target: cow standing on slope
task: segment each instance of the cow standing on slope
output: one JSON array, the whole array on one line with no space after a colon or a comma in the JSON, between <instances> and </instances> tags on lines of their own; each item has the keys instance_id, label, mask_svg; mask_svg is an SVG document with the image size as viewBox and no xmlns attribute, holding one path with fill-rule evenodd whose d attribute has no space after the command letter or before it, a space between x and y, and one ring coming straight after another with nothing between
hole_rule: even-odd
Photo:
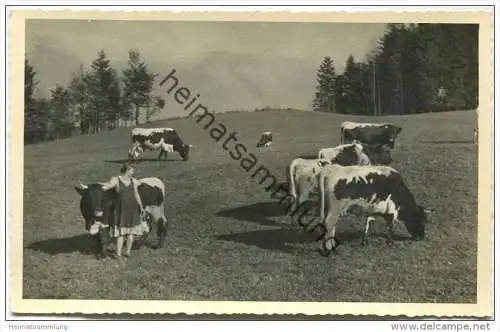
<instances>
[{"instance_id":1,"label":"cow standing on slope","mask_svg":"<svg viewBox=\"0 0 500 332\"><path fill-rule=\"evenodd\" d=\"M329 164L329 160L296 158L291 163L289 169L290 195L292 198L292 205L290 211L293 220L293 215L297 213L303 204L313 195L319 193L318 188L318 180L321 169L326 165Z\"/></svg>"},{"instance_id":2,"label":"cow standing on slope","mask_svg":"<svg viewBox=\"0 0 500 332\"><path fill-rule=\"evenodd\" d=\"M319 188L318 181L320 172L324 166L329 164L352 165L363 165L380 164L387 165L392 162L390 152L380 147L369 146L357 143L341 145L333 148L326 148L319 151L317 159L308 159L298 158L293 160L289 168L290 194L293 199L293 208L291 211L296 212L304 202L308 200L310 196L319 194Z\"/></svg>"},{"instance_id":3,"label":"cow standing on slope","mask_svg":"<svg viewBox=\"0 0 500 332\"><path fill-rule=\"evenodd\" d=\"M96 255L98 259L106 257L106 250L111 240L110 235L110 229L114 227L113 215L116 192L113 190L103 190L101 183L93 183L87 185L80 183L75 189L81 197L80 202L80 210L85 222L85 228L93 238L97 246L97 250ZM153 222L157 223L157 234L159 237L158 249L164 246L167 235L167 219L164 213L165 189L164 183L159 179L154 177L138 179L138 190L144 209L148 216L148 226L151 233ZM148 234L146 234L138 241L139 247L146 241Z\"/></svg>"},{"instance_id":4,"label":"cow standing on slope","mask_svg":"<svg viewBox=\"0 0 500 332\"><path fill-rule=\"evenodd\" d=\"M273 141L273 136L272 132L268 131L262 133L256 145L257 148L264 147L270 147Z\"/></svg>"},{"instance_id":5,"label":"cow standing on slope","mask_svg":"<svg viewBox=\"0 0 500 332\"><path fill-rule=\"evenodd\" d=\"M386 145L391 148L394 148L396 138L401 133L402 129L401 127L385 123L378 124L372 123L357 123L348 121L341 124L341 144L350 143L354 141L358 141L362 143L374 145Z\"/></svg>"},{"instance_id":6,"label":"cow standing on slope","mask_svg":"<svg viewBox=\"0 0 500 332\"><path fill-rule=\"evenodd\" d=\"M337 221L340 217L356 210L360 214L376 217L380 216L385 219L389 243L393 243L393 224L397 221L402 221L414 240L422 240L425 235L425 225L430 211L417 204L413 196L398 172L391 167L379 165L363 166L351 166L329 165L323 168L319 177L321 212L321 220L326 230L321 245L323 255L327 256L339 243L335 235ZM366 225L363 241L365 243L369 232L370 223L376 218L369 218Z\"/></svg>"},{"instance_id":7,"label":"cow standing on slope","mask_svg":"<svg viewBox=\"0 0 500 332\"><path fill-rule=\"evenodd\" d=\"M140 154L146 150L159 150L158 160L160 160L163 155L166 160L169 152L178 152L185 162L189 159L189 154L191 146L184 143L176 131L171 128L134 128L131 133L131 146L128 154L129 160L137 160L140 156Z\"/></svg>"}]
</instances>

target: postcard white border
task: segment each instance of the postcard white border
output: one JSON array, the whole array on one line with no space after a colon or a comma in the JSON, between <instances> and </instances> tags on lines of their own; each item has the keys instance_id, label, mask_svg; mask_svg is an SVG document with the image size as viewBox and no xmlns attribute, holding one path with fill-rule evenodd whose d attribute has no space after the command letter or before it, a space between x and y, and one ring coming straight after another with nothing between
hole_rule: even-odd
<instances>
[{"instance_id":1,"label":"postcard white border","mask_svg":"<svg viewBox=\"0 0 500 332\"><path fill-rule=\"evenodd\" d=\"M493 55L493 13L487 9L474 11L422 11L406 9L402 11L316 12L306 12L298 13L289 11L265 12L257 10L253 12L194 12L139 11L61 10L12 10L6 22L10 31L7 47L9 72L10 102L10 136L8 142L10 146L9 165L9 181L8 193L11 213L9 222L10 260L10 308L13 313L74 313L93 314L115 313L226 314L294 314L317 315L404 315L409 317L422 316L492 316L493 305L492 270L493 240L492 211L492 139L493 125L491 116L493 109L492 69ZM22 229L23 197L23 106L23 72L25 45L25 19L88 19L114 20L173 20L196 21L256 21L359 22L367 23L406 22L433 23L480 23L479 50L479 93L478 126L481 134L479 143L478 202L478 253L477 304L385 303L264 302L208 301L185 301L53 300L32 300L22 299L23 233Z\"/></svg>"}]
</instances>

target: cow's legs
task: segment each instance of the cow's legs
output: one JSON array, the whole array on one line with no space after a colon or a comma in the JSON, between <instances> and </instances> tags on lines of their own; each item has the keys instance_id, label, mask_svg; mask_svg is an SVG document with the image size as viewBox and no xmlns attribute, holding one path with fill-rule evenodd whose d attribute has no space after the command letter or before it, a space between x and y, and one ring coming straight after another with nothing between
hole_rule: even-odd
<instances>
[{"instance_id":1,"label":"cow's legs","mask_svg":"<svg viewBox=\"0 0 500 332\"><path fill-rule=\"evenodd\" d=\"M100 228L98 234L94 235L96 243L97 243L97 249L96 258L98 259L105 258L107 255L107 248L110 241L109 233L108 235L109 230L106 226L105 228Z\"/></svg>"},{"instance_id":2,"label":"cow's legs","mask_svg":"<svg viewBox=\"0 0 500 332\"><path fill-rule=\"evenodd\" d=\"M293 221L293 215L297 212L298 200L298 196L295 195L296 191L297 193L298 183L296 183L295 186L296 186L295 191L295 193L291 191L290 190L290 194L292 197L292 202L289 208L288 214L292 219L292 223ZM289 180L289 182L290 184L291 182L292 181L297 181L294 179Z\"/></svg>"},{"instance_id":3,"label":"cow's legs","mask_svg":"<svg viewBox=\"0 0 500 332\"><path fill-rule=\"evenodd\" d=\"M384 216L384 218L386 222L387 238L387 242L389 245L393 245L394 243L394 234L393 227L394 223L393 216Z\"/></svg>"},{"instance_id":4,"label":"cow's legs","mask_svg":"<svg viewBox=\"0 0 500 332\"><path fill-rule=\"evenodd\" d=\"M158 225L157 235L159 238L159 240L157 248L163 248L165 244L167 236L167 232L168 224L165 216L163 216L157 221Z\"/></svg>"},{"instance_id":5,"label":"cow's legs","mask_svg":"<svg viewBox=\"0 0 500 332\"><path fill-rule=\"evenodd\" d=\"M164 154L164 150L162 149L161 148L157 159L160 160L163 154Z\"/></svg>"},{"instance_id":6,"label":"cow's legs","mask_svg":"<svg viewBox=\"0 0 500 332\"><path fill-rule=\"evenodd\" d=\"M157 227L158 244L154 248L163 248L165 244L167 235L167 226L168 222L166 217L163 212L164 210L163 204L159 206L148 206L146 209L150 215L152 219L157 223ZM150 225L150 231L152 228Z\"/></svg>"},{"instance_id":7,"label":"cow's legs","mask_svg":"<svg viewBox=\"0 0 500 332\"><path fill-rule=\"evenodd\" d=\"M295 220L294 219L295 215L297 214L300 207L300 195L298 196L292 195L293 197L293 201L289 209L290 209L288 215L290 216L292 224L293 224ZM296 187L295 192L300 192L300 188L299 183L296 182Z\"/></svg>"},{"instance_id":8,"label":"cow's legs","mask_svg":"<svg viewBox=\"0 0 500 332\"><path fill-rule=\"evenodd\" d=\"M330 200L329 198L328 211L324 221L323 221L326 231L321 242L321 246L320 251L324 256L329 256L330 252L334 250L339 243L338 239L335 237L336 225L338 221L340 215L339 213L340 209L339 202L336 201L334 197Z\"/></svg>"},{"instance_id":9,"label":"cow's legs","mask_svg":"<svg viewBox=\"0 0 500 332\"><path fill-rule=\"evenodd\" d=\"M112 240L111 233L110 235L111 226L106 226L108 227L103 227L100 232L102 244L103 246L103 252L106 253L107 253L108 247Z\"/></svg>"},{"instance_id":10,"label":"cow's legs","mask_svg":"<svg viewBox=\"0 0 500 332\"><path fill-rule=\"evenodd\" d=\"M168 155L168 150L167 150L163 147L161 147L160 150L160 156L163 155L163 159L167 159Z\"/></svg>"},{"instance_id":11,"label":"cow's legs","mask_svg":"<svg viewBox=\"0 0 500 332\"><path fill-rule=\"evenodd\" d=\"M366 221L365 232L364 230L364 235L361 242L363 244L361 245L366 245L368 243L368 239L370 227L371 225L376 219L375 217L369 216Z\"/></svg>"},{"instance_id":12,"label":"cow's legs","mask_svg":"<svg viewBox=\"0 0 500 332\"><path fill-rule=\"evenodd\" d=\"M98 233L99 234L92 235L92 239L95 245L96 250L95 251L95 257L98 259L104 258L105 255L103 253L103 245L102 243L100 234Z\"/></svg>"},{"instance_id":13,"label":"cow's legs","mask_svg":"<svg viewBox=\"0 0 500 332\"><path fill-rule=\"evenodd\" d=\"M315 207L314 210L315 213L311 218L307 225L306 230L310 233L311 233L317 229L320 228L322 235L315 240L319 240L323 235L326 231L326 229L321 219L322 218L317 216L318 211L318 207ZM320 206L319 209L321 208Z\"/></svg>"},{"instance_id":14,"label":"cow's legs","mask_svg":"<svg viewBox=\"0 0 500 332\"><path fill-rule=\"evenodd\" d=\"M293 224L297 224L303 227L304 227L308 226L302 222L303 218L303 217L307 212L308 211L303 208L303 204L307 201L309 188L306 187L308 186L298 186L299 191L299 195L295 203L292 213L292 222Z\"/></svg>"},{"instance_id":15,"label":"cow's legs","mask_svg":"<svg viewBox=\"0 0 500 332\"><path fill-rule=\"evenodd\" d=\"M151 233L151 222L149 221L150 217L149 215L147 223L149 230L148 232L142 234L142 235L139 236L138 235L136 240L134 240L134 247L135 249L139 249L146 244L148 238L150 233ZM142 223L142 220L141 221Z\"/></svg>"},{"instance_id":16,"label":"cow's legs","mask_svg":"<svg viewBox=\"0 0 500 332\"><path fill-rule=\"evenodd\" d=\"M129 151L128 161L132 163L135 162L137 162L140 157L139 153L140 149L139 145L134 145L131 149L130 153Z\"/></svg>"},{"instance_id":17,"label":"cow's legs","mask_svg":"<svg viewBox=\"0 0 500 332\"><path fill-rule=\"evenodd\" d=\"M318 230L320 234L315 240L316 241L323 239L327 231L325 226L321 221L321 219L319 219L319 221L317 216L313 216L311 220L308 225L307 230L310 234L311 233L316 230Z\"/></svg>"}]
</instances>

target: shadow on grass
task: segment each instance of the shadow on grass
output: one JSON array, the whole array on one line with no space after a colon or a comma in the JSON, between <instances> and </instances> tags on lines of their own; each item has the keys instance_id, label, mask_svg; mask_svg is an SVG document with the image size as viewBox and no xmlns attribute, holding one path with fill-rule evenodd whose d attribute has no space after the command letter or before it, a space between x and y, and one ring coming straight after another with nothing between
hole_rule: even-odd
<instances>
[{"instance_id":1,"label":"shadow on grass","mask_svg":"<svg viewBox=\"0 0 500 332\"><path fill-rule=\"evenodd\" d=\"M97 251L97 245L89 234L82 234L70 237L49 239L32 243L25 248L40 251L50 255L54 255L78 252L83 255L95 255ZM151 234L144 239L140 239L142 244L139 244L139 240L134 241L132 250L138 250L143 247L148 248L154 248L153 240ZM115 242L114 239L110 239L106 249L109 255L113 250Z\"/></svg>"},{"instance_id":2,"label":"shadow on grass","mask_svg":"<svg viewBox=\"0 0 500 332\"><path fill-rule=\"evenodd\" d=\"M78 252L84 255L90 255L95 253L96 248L95 244L92 239L88 234L82 234L70 237L64 238L59 238L49 239L41 241L35 242L26 247L26 248L34 250L41 251L50 255L54 255L68 253Z\"/></svg>"},{"instance_id":3,"label":"shadow on grass","mask_svg":"<svg viewBox=\"0 0 500 332\"><path fill-rule=\"evenodd\" d=\"M267 250L278 250L286 253L290 253L296 251L292 244L300 244L309 243L314 240L315 236L310 234L289 229L272 229L270 230L261 230L249 232L235 233L215 236L215 239L223 241L234 242L258 247Z\"/></svg>"},{"instance_id":4,"label":"shadow on grass","mask_svg":"<svg viewBox=\"0 0 500 332\"><path fill-rule=\"evenodd\" d=\"M238 207L219 211L215 215L227 218L236 219L242 221L250 221L258 223L262 225L276 225L276 222L268 218L273 217L286 215L287 211L287 204L280 204L278 200L275 202L262 202L250 205L245 205Z\"/></svg>"},{"instance_id":5,"label":"shadow on grass","mask_svg":"<svg viewBox=\"0 0 500 332\"><path fill-rule=\"evenodd\" d=\"M475 142L472 140L431 140L429 141L421 141L421 143L432 144L472 144Z\"/></svg>"},{"instance_id":6,"label":"shadow on grass","mask_svg":"<svg viewBox=\"0 0 500 332\"><path fill-rule=\"evenodd\" d=\"M218 240L241 243L267 250L276 250L288 253L296 251L292 244L300 244L315 243L319 246L319 242L315 241L318 236L318 232L308 233L290 229L273 229L271 230L261 230L249 232L236 233L214 236ZM361 246L361 242L364 232L362 231L344 231L342 232L337 232L336 236L342 246L346 244L358 242L356 246ZM386 234L373 233L369 235L367 246L379 244L374 243L376 238L386 238ZM398 235L393 235L394 242L400 242L409 240L409 238Z\"/></svg>"},{"instance_id":7,"label":"shadow on grass","mask_svg":"<svg viewBox=\"0 0 500 332\"><path fill-rule=\"evenodd\" d=\"M138 160L129 162L132 164L137 164L145 162L173 162L180 161L182 160L164 159L159 160L156 158L143 158ZM109 163L120 164L127 163L130 161L127 159L121 159L119 160L107 160L104 162Z\"/></svg>"},{"instance_id":8,"label":"shadow on grass","mask_svg":"<svg viewBox=\"0 0 500 332\"><path fill-rule=\"evenodd\" d=\"M216 215L227 218L234 219L241 221L248 221L267 226L273 226L280 225L273 220L268 218L273 217L287 216L287 212L291 204L287 201L280 202L278 199L276 201L268 202L261 202L250 205L245 205L234 208L219 211ZM309 211L314 211L312 207L316 206L315 202L309 201L303 204L303 209L309 209Z\"/></svg>"}]
</instances>

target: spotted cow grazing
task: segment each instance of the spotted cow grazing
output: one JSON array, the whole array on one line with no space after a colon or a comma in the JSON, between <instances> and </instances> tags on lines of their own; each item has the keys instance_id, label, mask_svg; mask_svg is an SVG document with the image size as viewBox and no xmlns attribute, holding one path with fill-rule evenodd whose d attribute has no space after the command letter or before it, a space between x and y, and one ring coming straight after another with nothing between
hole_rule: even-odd
<instances>
[{"instance_id":1,"label":"spotted cow grazing","mask_svg":"<svg viewBox=\"0 0 500 332\"><path fill-rule=\"evenodd\" d=\"M256 145L257 148L264 147L268 147L272 144L273 140L273 136L272 132L268 131L262 133Z\"/></svg>"},{"instance_id":2,"label":"spotted cow grazing","mask_svg":"<svg viewBox=\"0 0 500 332\"><path fill-rule=\"evenodd\" d=\"M184 143L176 131L171 128L134 128L131 133L131 146L128 155L130 160L137 160L140 156L140 154L146 150L159 150L158 160L160 160L163 155L166 160L169 152L178 152L184 161L188 160L191 146Z\"/></svg>"},{"instance_id":3,"label":"spotted cow grazing","mask_svg":"<svg viewBox=\"0 0 500 332\"><path fill-rule=\"evenodd\" d=\"M330 161L330 163L344 166L353 165L389 165L392 161L391 152L385 146L379 145L372 146L374 145L363 144L356 141L353 143L340 145L336 147L319 149L318 158Z\"/></svg>"},{"instance_id":4,"label":"spotted cow grazing","mask_svg":"<svg viewBox=\"0 0 500 332\"><path fill-rule=\"evenodd\" d=\"M393 223L399 221L403 223L414 240L422 240L425 235L425 225L430 211L417 204L412 194L404 182L401 175L394 169L388 166L379 165L359 166L342 166L334 164L324 167L319 177L320 197L320 217L326 231L321 243L322 252L326 257L339 243L335 235L336 225L339 217L352 213L371 216L367 221L363 242L366 242L370 224L378 216L385 218L389 244L393 242Z\"/></svg>"},{"instance_id":5,"label":"spotted cow grazing","mask_svg":"<svg viewBox=\"0 0 500 332\"><path fill-rule=\"evenodd\" d=\"M341 124L341 144L350 143L356 140L362 143L374 145L386 145L391 148L394 148L396 138L401 133L402 129L401 127L386 123L357 123L348 121Z\"/></svg>"},{"instance_id":6,"label":"spotted cow grazing","mask_svg":"<svg viewBox=\"0 0 500 332\"><path fill-rule=\"evenodd\" d=\"M105 258L107 247L110 241L110 231L114 224L114 204L117 193L113 190L103 190L101 183L84 184L80 183L75 189L81 197L80 202L80 210L85 222L85 228L93 238L97 246L97 250L96 254L97 258ZM157 235L159 238L158 248L163 247L165 243L167 234L167 220L164 214L165 190L164 183L159 179L154 177L138 179L138 189L141 200L148 217L149 233L152 229L152 223L157 223ZM147 232L138 242L139 247L144 244L149 234Z\"/></svg>"},{"instance_id":7,"label":"spotted cow grazing","mask_svg":"<svg viewBox=\"0 0 500 332\"><path fill-rule=\"evenodd\" d=\"M296 211L313 195L319 195L319 173L324 166L330 164L338 164L346 166L351 165L363 165L380 164L387 165L392 162L390 152L381 146L376 146L364 145L357 142L355 143L342 145L332 148L327 148L321 149L318 153L318 158L314 159L297 158L293 160L288 169L288 174L290 185L290 195L294 201L292 211Z\"/></svg>"}]
</instances>

